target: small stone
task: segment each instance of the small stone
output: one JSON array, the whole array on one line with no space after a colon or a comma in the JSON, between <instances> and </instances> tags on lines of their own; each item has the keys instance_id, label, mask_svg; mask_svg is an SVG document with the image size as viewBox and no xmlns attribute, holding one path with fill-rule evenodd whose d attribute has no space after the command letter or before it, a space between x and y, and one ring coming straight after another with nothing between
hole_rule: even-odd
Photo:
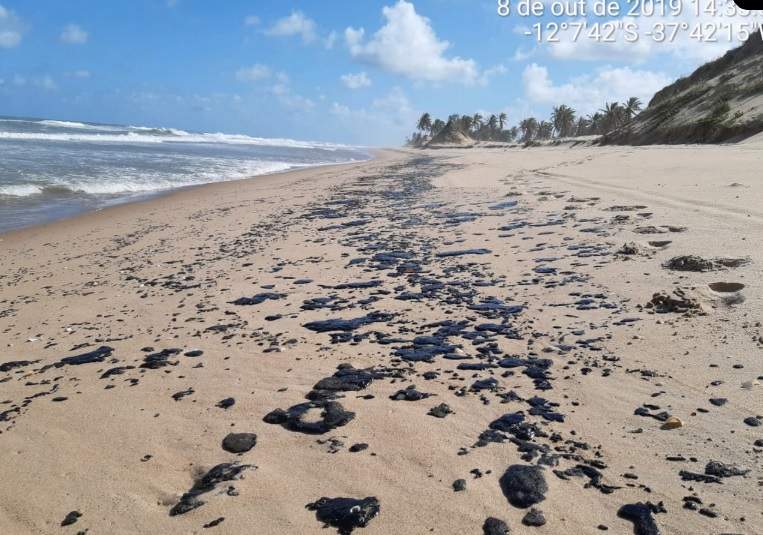
<instances>
[{"instance_id":1,"label":"small stone","mask_svg":"<svg viewBox=\"0 0 763 535\"><path fill-rule=\"evenodd\" d=\"M454 491L458 492L466 490L466 480L464 479L458 479L453 482L452 486L454 490Z\"/></svg>"},{"instance_id":2,"label":"small stone","mask_svg":"<svg viewBox=\"0 0 763 535\"><path fill-rule=\"evenodd\" d=\"M542 511L535 508L531 508L529 512L526 514L522 520L522 522L525 526L538 527L542 526L546 524L546 520L544 515Z\"/></svg>"},{"instance_id":3,"label":"small stone","mask_svg":"<svg viewBox=\"0 0 763 535\"><path fill-rule=\"evenodd\" d=\"M357 443L352 445L349 449L349 451L353 453L363 451L365 450L370 446L366 443Z\"/></svg>"},{"instance_id":4,"label":"small stone","mask_svg":"<svg viewBox=\"0 0 763 535\"><path fill-rule=\"evenodd\" d=\"M663 424L660 429L666 430L670 430L677 429L683 427L683 422L678 418L674 416L670 416Z\"/></svg>"}]
</instances>

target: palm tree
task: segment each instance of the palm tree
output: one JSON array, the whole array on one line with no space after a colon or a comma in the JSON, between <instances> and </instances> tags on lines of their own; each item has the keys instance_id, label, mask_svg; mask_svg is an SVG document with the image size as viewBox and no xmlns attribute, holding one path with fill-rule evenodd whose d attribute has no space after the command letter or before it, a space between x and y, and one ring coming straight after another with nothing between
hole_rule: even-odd
<instances>
[{"instance_id":1,"label":"palm tree","mask_svg":"<svg viewBox=\"0 0 763 535\"><path fill-rule=\"evenodd\" d=\"M531 117L522 120L519 125L519 129L521 133L521 141L526 142L530 141L536 137L538 128L538 123L536 119Z\"/></svg>"},{"instance_id":2,"label":"palm tree","mask_svg":"<svg viewBox=\"0 0 763 535\"><path fill-rule=\"evenodd\" d=\"M588 116L587 120L589 124L588 133L591 134L601 134L603 129L603 116L598 112Z\"/></svg>"},{"instance_id":3,"label":"palm tree","mask_svg":"<svg viewBox=\"0 0 763 535\"><path fill-rule=\"evenodd\" d=\"M512 127L506 131L506 137L508 141L512 141L516 140L519 134L519 128L516 126Z\"/></svg>"},{"instance_id":4,"label":"palm tree","mask_svg":"<svg viewBox=\"0 0 763 535\"><path fill-rule=\"evenodd\" d=\"M432 136L435 136L439 134L445 126L445 122L444 122L440 119L436 119L433 124L432 127Z\"/></svg>"},{"instance_id":5,"label":"palm tree","mask_svg":"<svg viewBox=\"0 0 763 535\"><path fill-rule=\"evenodd\" d=\"M591 128L591 119L583 117L579 117L576 122L574 130L575 130L575 136L580 136L589 135Z\"/></svg>"},{"instance_id":6,"label":"palm tree","mask_svg":"<svg viewBox=\"0 0 763 535\"><path fill-rule=\"evenodd\" d=\"M602 133L606 133L619 127L624 122L625 115L623 107L618 102L613 102L611 103L605 103L605 106L600 111L603 117L602 120Z\"/></svg>"},{"instance_id":7,"label":"palm tree","mask_svg":"<svg viewBox=\"0 0 763 535\"><path fill-rule=\"evenodd\" d=\"M422 132L431 133L432 127L432 121L430 113L424 113L420 118L418 122L417 129Z\"/></svg>"},{"instance_id":8,"label":"palm tree","mask_svg":"<svg viewBox=\"0 0 763 535\"><path fill-rule=\"evenodd\" d=\"M462 130L466 133L470 135L473 124L473 117L468 115L464 115L460 117L460 123Z\"/></svg>"},{"instance_id":9,"label":"palm tree","mask_svg":"<svg viewBox=\"0 0 763 535\"><path fill-rule=\"evenodd\" d=\"M561 105L554 108L551 119L554 129L559 137L569 137L574 133L575 119L575 111L567 105Z\"/></svg>"},{"instance_id":10,"label":"palm tree","mask_svg":"<svg viewBox=\"0 0 763 535\"><path fill-rule=\"evenodd\" d=\"M498 126L499 121L496 115L492 114L489 118L487 124L488 130L488 138L494 139Z\"/></svg>"},{"instance_id":11,"label":"palm tree","mask_svg":"<svg viewBox=\"0 0 763 535\"><path fill-rule=\"evenodd\" d=\"M642 110L642 103L638 97L631 97L623 104L626 120L630 121L634 117Z\"/></svg>"},{"instance_id":12,"label":"palm tree","mask_svg":"<svg viewBox=\"0 0 763 535\"><path fill-rule=\"evenodd\" d=\"M483 118L479 113L477 113L473 115L472 120L472 127L475 131L475 132L480 130L482 128Z\"/></svg>"},{"instance_id":13,"label":"palm tree","mask_svg":"<svg viewBox=\"0 0 763 535\"><path fill-rule=\"evenodd\" d=\"M507 121L507 115L505 112L502 112L498 115L499 129L502 132Z\"/></svg>"},{"instance_id":14,"label":"palm tree","mask_svg":"<svg viewBox=\"0 0 763 535\"><path fill-rule=\"evenodd\" d=\"M553 134L554 128L553 124L548 121L541 121L538 125L537 137L542 140L546 140L551 138Z\"/></svg>"}]
</instances>

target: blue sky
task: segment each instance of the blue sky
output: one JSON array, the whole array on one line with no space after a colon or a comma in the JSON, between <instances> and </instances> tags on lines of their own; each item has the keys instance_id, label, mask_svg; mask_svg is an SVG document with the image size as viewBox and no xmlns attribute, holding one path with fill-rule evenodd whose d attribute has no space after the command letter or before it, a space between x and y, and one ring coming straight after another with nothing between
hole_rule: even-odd
<instances>
[{"instance_id":1,"label":"blue sky","mask_svg":"<svg viewBox=\"0 0 763 535\"><path fill-rule=\"evenodd\" d=\"M569 31L561 32L560 43L538 42L522 33L537 22L578 20L573 16L529 18L498 16L496 0L342 0L301 1L115 0L0 0L0 114L153 126L366 144L397 144L411 131L417 116L424 110L445 118L449 113L507 113L512 124L529 115L546 116L554 104L567 103L586 114L600 107L605 100L622 100L633 94L647 100L654 91L737 43L733 42L701 43L682 33L671 43L657 43L643 36L636 42L601 43L589 38L573 40ZM637 19L643 29L660 21L686 20L692 25L697 19L688 7L680 15ZM700 20L719 20L704 13ZM553 0L542 0L547 9Z\"/></svg>"}]
</instances>

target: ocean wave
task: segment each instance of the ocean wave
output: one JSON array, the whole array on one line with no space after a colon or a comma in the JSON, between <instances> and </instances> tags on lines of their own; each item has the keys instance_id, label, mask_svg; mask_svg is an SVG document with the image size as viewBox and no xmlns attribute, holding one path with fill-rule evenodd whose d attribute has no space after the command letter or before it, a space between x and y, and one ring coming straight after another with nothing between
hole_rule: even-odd
<instances>
[{"instance_id":1,"label":"ocean wave","mask_svg":"<svg viewBox=\"0 0 763 535\"><path fill-rule=\"evenodd\" d=\"M55 195L80 194L100 196L142 194L218 182L230 181L280 172L296 168L326 165L321 163L303 164L280 162L251 162L236 169L214 169L207 172L184 176L144 173L134 176L124 176L100 177L96 180L61 180L49 183L19 184L0 186L0 197L29 197L43 195Z\"/></svg>"},{"instance_id":2,"label":"ocean wave","mask_svg":"<svg viewBox=\"0 0 763 535\"><path fill-rule=\"evenodd\" d=\"M22 184L18 185L4 185L0 186L0 196L15 197L26 197L43 193L44 187L45 186L33 184Z\"/></svg>"},{"instance_id":3,"label":"ocean wave","mask_svg":"<svg viewBox=\"0 0 763 535\"><path fill-rule=\"evenodd\" d=\"M96 130L103 130L104 126L100 126L71 121L47 120L42 120L40 121L35 121L34 123L52 127L56 127L73 129Z\"/></svg>"},{"instance_id":4,"label":"ocean wave","mask_svg":"<svg viewBox=\"0 0 763 535\"><path fill-rule=\"evenodd\" d=\"M253 137L242 134L223 134L222 132L195 134L174 128L155 128L144 126L112 127L65 121L43 120L35 123L62 128L85 130L101 130L107 133L49 132L10 132L0 131L0 140L19 141L46 141L90 143L215 143L235 145L248 145L330 150L351 149L356 147L335 143L327 143L316 141L301 141L294 139Z\"/></svg>"}]
</instances>

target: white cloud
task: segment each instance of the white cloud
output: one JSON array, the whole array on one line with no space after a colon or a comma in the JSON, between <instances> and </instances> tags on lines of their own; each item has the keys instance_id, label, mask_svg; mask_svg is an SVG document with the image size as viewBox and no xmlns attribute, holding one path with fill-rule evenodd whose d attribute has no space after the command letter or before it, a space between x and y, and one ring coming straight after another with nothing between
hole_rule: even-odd
<instances>
[{"instance_id":1,"label":"white cloud","mask_svg":"<svg viewBox=\"0 0 763 535\"><path fill-rule=\"evenodd\" d=\"M287 17L280 19L272 26L265 31L265 35L282 37L301 36L304 43L308 44L314 42L317 38L316 23L300 11L294 11Z\"/></svg>"},{"instance_id":2,"label":"white cloud","mask_svg":"<svg viewBox=\"0 0 763 535\"><path fill-rule=\"evenodd\" d=\"M276 83L269 88L270 93L275 96L281 105L289 109L304 111L312 110L315 106L315 102L309 98L303 96L295 92L291 87L289 78L287 74L283 72L279 72L275 76Z\"/></svg>"},{"instance_id":3,"label":"white cloud","mask_svg":"<svg viewBox=\"0 0 763 535\"><path fill-rule=\"evenodd\" d=\"M59 87L58 86L53 78L47 74L32 78L28 78L22 75L15 74L12 80L12 84L18 87L23 87L30 86L50 91L55 90Z\"/></svg>"},{"instance_id":4,"label":"white cloud","mask_svg":"<svg viewBox=\"0 0 763 535\"><path fill-rule=\"evenodd\" d=\"M349 133L359 139L368 140L377 143L399 143L409 132L419 115L401 89L396 87L389 93L373 101L369 108L352 108L339 102L333 102L328 109L329 114L335 118L341 125L342 131ZM369 130L367 124L373 124L374 128Z\"/></svg>"},{"instance_id":5,"label":"white cloud","mask_svg":"<svg viewBox=\"0 0 763 535\"><path fill-rule=\"evenodd\" d=\"M547 68L533 63L525 68L522 77L525 96L533 103L555 105L566 104L571 106L581 113L590 113L600 108L608 101L624 101L633 96L638 97L644 102L648 102L656 91L673 81L662 73L643 70L634 70L628 67L618 68L603 68L597 71L595 75L588 75L575 78L564 84L556 85L550 78Z\"/></svg>"},{"instance_id":6,"label":"white cloud","mask_svg":"<svg viewBox=\"0 0 763 535\"><path fill-rule=\"evenodd\" d=\"M58 86L51 76L47 75L42 76L33 80L34 85L45 90L50 90L48 91L56 90Z\"/></svg>"},{"instance_id":7,"label":"white cloud","mask_svg":"<svg viewBox=\"0 0 763 535\"><path fill-rule=\"evenodd\" d=\"M282 84L277 84L271 88L272 92L278 99L281 104L287 108L304 111L312 110L315 106L315 103L309 98L303 96L292 91L290 87Z\"/></svg>"},{"instance_id":8,"label":"white cloud","mask_svg":"<svg viewBox=\"0 0 763 535\"><path fill-rule=\"evenodd\" d=\"M240 68L236 73L236 79L240 81L249 82L253 82L269 78L272 74L271 70L268 66L261 64L255 64L251 66Z\"/></svg>"},{"instance_id":9,"label":"white cloud","mask_svg":"<svg viewBox=\"0 0 763 535\"><path fill-rule=\"evenodd\" d=\"M361 72L356 74L345 74L340 77L343 84L348 88L353 90L371 86L372 84L371 80L365 72Z\"/></svg>"},{"instance_id":10,"label":"white cloud","mask_svg":"<svg viewBox=\"0 0 763 535\"><path fill-rule=\"evenodd\" d=\"M244 20L244 24L247 26L255 26L259 25L261 21L259 17L254 15L249 15L251 16L247 16Z\"/></svg>"},{"instance_id":11,"label":"white cloud","mask_svg":"<svg viewBox=\"0 0 763 535\"><path fill-rule=\"evenodd\" d=\"M82 29L79 25L74 24L70 24L65 27L60 36L61 41L68 44L85 44L88 39L88 33Z\"/></svg>"},{"instance_id":12,"label":"white cloud","mask_svg":"<svg viewBox=\"0 0 763 535\"><path fill-rule=\"evenodd\" d=\"M478 82L482 85L487 85L493 77L500 76L508 73L508 69L502 64L499 64L494 66L483 71Z\"/></svg>"},{"instance_id":13,"label":"white cloud","mask_svg":"<svg viewBox=\"0 0 763 535\"><path fill-rule=\"evenodd\" d=\"M22 24L20 19L11 11L0 5L0 48L14 48L20 44L22 37Z\"/></svg>"},{"instance_id":14,"label":"white cloud","mask_svg":"<svg viewBox=\"0 0 763 535\"><path fill-rule=\"evenodd\" d=\"M345 31L345 37L351 56L356 59L413 80L433 82L453 81L468 84L476 83L480 77L475 60L456 57L445 57L446 50L450 47L450 43L439 39L432 28L429 19L417 13L413 4L403 0L399 0L396 5L383 7L382 13L387 22L369 40L365 41L365 30L348 27Z\"/></svg>"},{"instance_id":15,"label":"white cloud","mask_svg":"<svg viewBox=\"0 0 763 535\"><path fill-rule=\"evenodd\" d=\"M324 45L327 50L331 50L334 46L338 37L337 33L335 31L331 31L324 40Z\"/></svg>"},{"instance_id":16,"label":"white cloud","mask_svg":"<svg viewBox=\"0 0 763 535\"><path fill-rule=\"evenodd\" d=\"M623 16L618 19L598 20L616 25L610 36L609 30L604 31L609 41L587 37L587 31L591 31L591 23L598 21L592 17L566 20L566 29L560 30L556 36L559 41L544 43L553 58L567 60L618 61L641 63L657 55L668 55L680 61L696 65L715 59L728 50L742 44L735 39L729 39L728 32L737 37L750 29L753 19L743 11L738 9L731 14L726 13L724 9L726 2L721 2L715 15L704 10L697 16L696 9L687 7L674 14L646 16ZM699 28L708 39L704 41L691 37L691 33ZM575 24L587 22L589 30L583 29L575 40L579 28ZM660 30L664 31L666 37L662 40L656 40ZM588 13L592 8L592 0L588 0ZM710 35L710 29L715 29L714 34Z\"/></svg>"}]
</instances>

